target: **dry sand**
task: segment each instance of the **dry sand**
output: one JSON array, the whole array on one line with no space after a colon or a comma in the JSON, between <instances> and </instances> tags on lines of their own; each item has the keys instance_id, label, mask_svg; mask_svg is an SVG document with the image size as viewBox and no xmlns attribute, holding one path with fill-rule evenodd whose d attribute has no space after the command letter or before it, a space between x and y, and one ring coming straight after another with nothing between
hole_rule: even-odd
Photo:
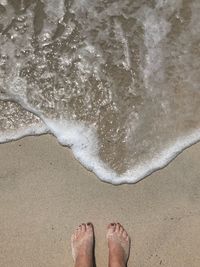
<instances>
[{"instance_id":1,"label":"dry sand","mask_svg":"<svg viewBox=\"0 0 200 267\"><path fill-rule=\"evenodd\" d=\"M126 227L132 238L132 247L129 266L150 267L162 266L175 267L200 267L200 166L199 162L200 154L200 144L195 145L183 153L167 167L153 174L135 185L114 186L101 182L74 159L70 150L60 146L52 136L43 136L39 137L28 137L15 142L0 145L0 267L69 267L73 266L70 245L70 237L73 230L79 223L90 221L94 222L96 234L96 256L97 266L102 267L107 265L107 246L105 238L106 225L113 221L119 221Z\"/></svg>"}]
</instances>

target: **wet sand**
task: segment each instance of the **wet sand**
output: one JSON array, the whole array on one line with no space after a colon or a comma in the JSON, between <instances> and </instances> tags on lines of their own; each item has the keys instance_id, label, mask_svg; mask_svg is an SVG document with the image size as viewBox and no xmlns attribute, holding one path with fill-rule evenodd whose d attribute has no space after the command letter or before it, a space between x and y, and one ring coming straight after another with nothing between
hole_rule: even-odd
<instances>
[{"instance_id":1,"label":"wet sand","mask_svg":"<svg viewBox=\"0 0 200 267\"><path fill-rule=\"evenodd\" d=\"M94 222L96 235L96 256L97 266L107 266L107 246L105 238L106 225L113 221L119 221L125 226L132 238L132 246L129 266L154 267L158 266L179 267L200 267L200 225L200 144L196 144L177 157L172 163L162 170L153 174L135 185L114 186L101 182L90 172L80 165L74 158L70 150L59 145L54 137L48 135L39 137L28 137L15 142L0 145L0 267L55 267L73 266L70 245L70 237L73 230L79 223L90 221Z\"/></svg>"}]
</instances>

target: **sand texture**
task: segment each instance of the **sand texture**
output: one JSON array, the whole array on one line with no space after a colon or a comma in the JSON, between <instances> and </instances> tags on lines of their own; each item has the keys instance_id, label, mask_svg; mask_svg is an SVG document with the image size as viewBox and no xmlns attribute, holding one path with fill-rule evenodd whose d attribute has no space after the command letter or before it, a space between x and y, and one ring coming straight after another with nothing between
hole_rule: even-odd
<instances>
[{"instance_id":1,"label":"sand texture","mask_svg":"<svg viewBox=\"0 0 200 267\"><path fill-rule=\"evenodd\" d=\"M164 169L153 174L135 185L115 186L101 182L95 176L80 165L74 158L70 150L59 145L54 137L46 136L37 137L28 137L12 143L1 144L0 151L0 267L68 267L73 266L70 245L70 237L73 230L79 223L90 221L94 222L96 235L96 260L99 267L107 266L107 246L105 238L105 229L108 222L119 221L126 227L132 238L132 246L129 266L148 267L164 266L173 267L200 267L200 256L199 252L200 240L200 144L195 145L184 152L174 161Z\"/></svg>"}]
</instances>

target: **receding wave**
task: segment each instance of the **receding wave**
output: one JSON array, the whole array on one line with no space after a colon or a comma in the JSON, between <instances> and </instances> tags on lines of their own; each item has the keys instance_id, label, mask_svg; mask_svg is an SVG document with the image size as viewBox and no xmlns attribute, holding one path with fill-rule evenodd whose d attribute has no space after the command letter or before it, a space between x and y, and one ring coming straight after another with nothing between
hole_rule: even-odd
<instances>
[{"instance_id":1,"label":"receding wave","mask_svg":"<svg viewBox=\"0 0 200 267\"><path fill-rule=\"evenodd\" d=\"M60 143L71 147L77 159L101 179L114 184L133 183L165 165L184 149L200 139L200 17L200 2L196 0L119 0L115 1L83 0L62 0L58 1L48 0L8 1L0 0L0 142L16 139L26 135L51 132L57 137Z\"/></svg>"}]
</instances>

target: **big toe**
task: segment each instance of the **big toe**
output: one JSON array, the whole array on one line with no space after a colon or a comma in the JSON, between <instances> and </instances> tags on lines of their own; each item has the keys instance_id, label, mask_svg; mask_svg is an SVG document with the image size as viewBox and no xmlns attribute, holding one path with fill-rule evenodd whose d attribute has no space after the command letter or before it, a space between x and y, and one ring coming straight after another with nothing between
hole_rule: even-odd
<instances>
[{"instance_id":1,"label":"big toe","mask_svg":"<svg viewBox=\"0 0 200 267\"><path fill-rule=\"evenodd\" d=\"M94 230L94 227L92 223L90 222L89 221L86 225L86 231L91 232L95 231Z\"/></svg>"},{"instance_id":2,"label":"big toe","mask_svg":"<svg viewBox=\"0 0 200 267\"><path fill-rule=\"evenodd\" d=\"M116 224L114 223L110 223L107 228L107 236L111 235L115 232L116 228Z\"/></svg>"}]
</instances>

